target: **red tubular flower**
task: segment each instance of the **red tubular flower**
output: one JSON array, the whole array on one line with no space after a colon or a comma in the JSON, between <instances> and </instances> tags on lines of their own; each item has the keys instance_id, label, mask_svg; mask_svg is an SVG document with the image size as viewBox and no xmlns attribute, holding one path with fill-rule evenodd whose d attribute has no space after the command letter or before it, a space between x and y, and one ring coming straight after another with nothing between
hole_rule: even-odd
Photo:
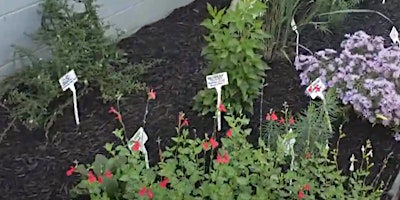
<instances>
[{"instance_id":1,"label":"red tubular flower","mask_svg":"<svg viewBox=\"0 0 400 200\"><path fill-rule=\"evenodd\" d=\"M169 179L165 177L160 183L160 187L162 188L166 188L167 184L169 183Z\"/></svg>"},{"instance_id":2,"label":"red tubular flower","mask_svg":"<svg viewBox=\"0 0 400 200\"><path fill-rule=\"evenodd\" d=\"M271 115L268 113L265 117L266 121L270 121L271 119Z\"/></svg>"},{"instance_id":3,"label":"red tubular flower","mask_svg":"<svg viewBox=\"0 0 400 200\"><path fill-rule=\"evenodd\" d=\"M293 116L291 116L289 120L289 124L293 125L294 123L295 125L295 121Z\"/></svg>"},{"instance_id":4,"label":"red tubular flower","mask_svg":"<svg viewBox=\"0 0 400 200\"><path fill-rule=\"evenodd\" d=\"M92 171L89 171L88 176L88 182L91 183L98 181L97 180L96 176L94 175Z\"/></svg>"},{"instance_id":5,"label":"red tubular flower","mask_svg":"<svg viewBox=\"0 0 400 200\"><path fill-rule=\"evenodd\" d=\"M229 129L226 133L226 137L231 138L232 136L232 129Z\"/></svg>"},{"instance_id":6,"label":"red tubular flower","mask_svg":"<svg viewBox=\"0 0 400 200\"><path fill-rule=\"evenodd\" d=\"M272 112L271 116L271 120L274 121L278 120L278 118L275 112Z\"/></svg>"},{"instance_id":7,"label":"red tubular flower","mask_svg":"<svg viewBox=\"0 0 400 200\"><path fill-rule=\"evenodd\" d=\"M110 107L109 112L110 113L112 113L116 115L116 119L120 121L122 120L122 118L120 114L114 107Z\"/></svg>"},{"instance_id":8,"label":"red tubular flower","mask_svg":"<svg viewBox=\"0 0 400 200\"><path fill-rule=\"evenodd\" d=\"M221 156L218 152L217 156L216 161L217 159L217 163L224 164L228 164L230 160L229 155L225 152L223 156Z\"/></svg>"},{"instance_id":9,"label":"red tubular flower","mask_svg":"<svg viewBox=\"0 0 400 200\"><path fill-rule=\"evenodd\" d=\"M100 183L100 185L103 181L103 177L102 176L98 176L97 179L98 183Z\"/></svg>"},{"instance_id":10,"label":"red tubular flower","mask_svg":"<svg viewBox=\"0 0 400 200\"><path fill-rule=\"evenodd\" d=\"M225 113L227 111L225 107L221 102L218 107L218 110L221 112Z\"/></svg>"},{"instance_id":11,"label":"red tubular flower","mask_svg":"<svg viewBox=\"0 0 400 200\"><path fill-rule=\"evenodd\" d=\"M189 119L185 118L182 123L182 126L188 126L189 124L188 120Z\"/></svg>"},{"instance_id":12,"label":"red tubular flower","mask_svg":"<svg viewBox=\"0 0 400 200\"><path fill-rule=\"evenodd\" d=\"M69 176L70 176L74 173L75 169L75 167L74 166L70 166L69 170L66 171L66 175Z\"/></svg>"},{"instance_id":13,"label":"red tubular flower","mask_svg":"<svg viewBox=\"0 0 400 200\"><path fill-rule=\"evenodd\" d=\"M279 121L280 124L284 124L285 122L285 121L283 117L281 117Z\"/></svg>"},{"instance_id":14,"label":"red tubular flower","mask_svg":"<svg viewBox=\"0 0 400 200\"><path fill-rule=\"evenodd\" d=\"M155 93L153 89L149 89L151 90L148 92L148 99L151 100L156 98L156 91Z\"/></svg>"},{"instance_id":15,"label":"red tubular flower","mask_svg":"<svg viewBox=\"0 0 400 200\"><path fill-rule=\"evenodd\" d=\"M202 146L205 151L206 149L206 152L209 148L209 143L207 142L203 142Z\"/></svg>"},{"instance_id":16,"label":"red tubular flower","mask_svg":"<svg viewBox=\"0 0 400 200\"><path fill-rule=\"evenodd\" d=\"M302 192L304 191L300 189L298 192L298 196L297 194L298 198L299 199L303 199L305 196L304 192Z\"/></svg>"},{"instance_id":17,"label":"red tubular flower","mask_svg":"<svg viewBox=\"0 0 400 200\"><path fill-rule=\"evenodd\" d=\"M147 195L148 199L152 199L154 196L154 194L151 189L148 189L147 191Z\"/></svg>"},{"instance_id":18,"label":"red tubular flower","mask_svg":"<svg viewBox=\"0 0 400 200\"><path fill-rule=\"evenodd\" d=\"M138 192L139 196L144 196L145 195L147 191L146 187L142 186L140 190Z\"/></svg>"},{"instance_id":19,"label":"red tubular flower","mask_svg":"<svg viewBox=\"0 0 400 200\"><path fill-rule=\"evenodd\" d=\"M132 147L132 150L135 151L139 151L139 150L141 146L141 145L138 141L134 141L134 143Z\"/></svg>"},{"instance_id":20,"label":"red tubular flower","mask_svg":"<svg viewBox=\"0 0 400 200\"><path fill-rule=\"evenodd\" d=\"M209 141L212 147L213 148L219 147L218 146L219 144L212 136Z\"/></svg>"},{"instance_id":21,"label":"red tubular flower","mask_svg":"<svg viewBox=\"0 0 400 200\"><path fill-rule=\"evenodd\" d=\"M311 189L311 187L309 183L306 183L304 187L302 188L306 191L310 191Z\"/></svg>"},{"instance_id":22,"label":"red tubular flower","mask_svg":"<svg viewBox=\"0 0 400 200\"><path fill-rule=\"evenodd\" d=\"M113 174L108 170L105 171L105 176L108 178L112 178L113 176Z\"/></svg>"}]
</instances>

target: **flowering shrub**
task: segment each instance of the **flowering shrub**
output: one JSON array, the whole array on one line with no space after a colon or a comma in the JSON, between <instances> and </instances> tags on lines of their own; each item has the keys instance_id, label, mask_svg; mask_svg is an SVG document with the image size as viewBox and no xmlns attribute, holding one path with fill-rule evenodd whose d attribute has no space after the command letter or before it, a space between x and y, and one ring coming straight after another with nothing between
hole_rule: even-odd
<instances>
[{"instance_id":1,"label":"flowering shrub","mask_svg":"<svg viewBox=\"0 0 400 200\"><path fill-rule=\"evenodd\" d=\"M224 135L219 135L220 140L214 135L205 135L205 139L196 138L192 139L188 137L189 133L185 126L187 122L183 114L179 114L177 131L178 136L171 139L176 143L172 147L168 147L163 153L160 149L160 161L157 165L147 169L140 153L140 143L136 142L129 148L122 136L123 129L116 130L114 134L121 139L122 145L106 144L105 148L112 157L108 158L103 155L97 155L93 164L85 166L81 164L69 167L66 173L67 176L72 176L75 172L81 174L82 180L71 192L74 198L82 194L88 194L93 199L169 199L173 200L192 199L300 199L377 199L382 193L373 186L368 185L363 181L369 173L364 168L354 169L355 158L351 160L353 173L345 177L337 168L336 163L328 159L329 149L321 147L318 154L309 153L294 160L296 156L293 152L288 154L287 141L297 137L294 132L285 133L277 135L276 150L269 149L261 139L256 147L245 140L252 130L244 128L250 121L243 117L235 117L228 115L224 117L230 127ZM118 111L114 109L113 111L122 124L122 121ZM270 115L272 121L278 116ZM294 123L294 119L289 119L288 123ZM370 151L368 145L364 151ZM293 157L289 163L287 157ZM367 166L371 166L367 160Z\"/></svg>"},{"instance_id":2,"label":"flowering shrub","mask_svg":"<svg viewBox=\"0 0 400 200\"><path fill-rule=\"evenodd\" d=\"M336 88L337 92L343 103L352 105L355 111L363 116L372 123L381 123L385 126L394 127L398 127L400 123L400 95L398 78L400 77L400 49L397 47L384 47L384 38L377 36L371 36L361 30L351 35L345 34L346 39L341 44L341 53L331 49L321 50L310 56L302 55L296 58L295 65L297 70L301 70L300 76L301 80L301 85L307 85L314 79L319 77L326 82L328 86Z\"/></svg>"}]
</instances>

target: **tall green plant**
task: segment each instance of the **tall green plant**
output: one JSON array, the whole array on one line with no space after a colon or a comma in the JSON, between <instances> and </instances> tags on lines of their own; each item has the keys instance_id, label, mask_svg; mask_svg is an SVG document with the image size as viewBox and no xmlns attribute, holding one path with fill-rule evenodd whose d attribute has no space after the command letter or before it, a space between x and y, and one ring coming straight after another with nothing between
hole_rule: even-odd
<instances>
[{"instance_id":1,"label":"tall green plant","mask_svg":"<svg viewBox=\"0 0 400 200\"><path fill-rule=\"evenodd\" d=\"M208 67L205 74L210 74L222 72L227 72L229 77L229 85L224 86L222 94L223 101L225 105L230 105L234 112L241 113L242 111L253 112L253 100L257 97L259 92L262 87L262 81L268 68L262 59L262 52L264 41L268 36L263 30L263 20L257 17L263 13L266 8L262 2L258 1L252 3L248 1L240 1L235 10L217 9L208 4L207 8L211 18L206 20L202 23L210 32L205 38L208 44L204 49L202 53L208 61ZM216 111L216 92L212 90L203 89L195 97L195 104L194 109L201 112L203 115Z\"/></svg>"},{"instance_id":2,"label":"tall green plant","mask_svg":"<svg viewBox=\"0 0 400 200\"><path fill-rule=\"evenodd\" d=\"M65 0L46 0L41 4L42 10L42 26L32 38L37 42L47 47L52 56L47 60L42 60L28 50L17 46L17 54L23 57L27 57L29 62L24 63L25 69L1 83L0 97L10 108L12 116L20 120L30 129L43 127L47 131L58 115L62 114L62 110L71 103L71 93L61 91L58 79L68 71L74 69L78 76L78 96L85 94L89 86L100 89L105 100L113 100L117 94L125 95L144 88L143 84L137 81L135 77L144 72L147 66L143 65L132 66L118 50L114 41L104 36L105 31L108 27L103 24L96 11L97 7L92 0L83 1L86 9L81 13L75 13Z\"/></svg>"},{"instance_id":3,"label":"tall green plant","mask_svg":"<svg viewBox=\"0 0 400 200\"><path fill-rule=\"evenodd\" d=\"M312 20L321 14L335 11L346 10L355 6L363 0L333 0L331 1L323 0L260 0L266 2L267 6L265 17L266 24L265 27L265 31L271 34L272 37L268 38L266 42L265 53L265 58L268 60L273 60L277 58L281 58L283 56L290 60L290 58L286 49L294 41L295 35L292 29L292 24L291 26L292 19L294 19L299 30L305 25L312 24L318 26L319 30L327 32L330 25L339 23L347 12L338 13L322 17L320 19L324 21L315 22Z\"/></svg>"}]
</instances>

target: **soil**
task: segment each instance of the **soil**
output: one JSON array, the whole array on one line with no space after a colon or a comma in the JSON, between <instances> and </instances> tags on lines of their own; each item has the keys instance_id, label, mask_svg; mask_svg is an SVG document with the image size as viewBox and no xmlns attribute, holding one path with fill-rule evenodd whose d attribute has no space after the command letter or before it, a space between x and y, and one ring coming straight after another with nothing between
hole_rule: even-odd
<instances>
[{"instance_id":1,"label":"soil","mask_svg":"<svg viewBox=\"0 0 400 200\"><path fill-rule=\"evenodd\" d=\"M145 127L150 139L146 145L149 151L151 164L158 162L158 147L156 140L159 136L162 146L170 144L170 138L176 135L174 126L177 122L178 113L183 110L190 121L190 130L200 135L213 130L213 121L211 117L200 117L192 111L193 99L198 90L203 88L205 84L203 69L207 66L205 61L200 55L201 48L206 44L202 36L207 32L200 24L208 15L206 11L206 0L198 0L186 7L178 9L165 19L143 28L131 37L121 41L119 45L128 55L132 63L162 59L160 64L150 69L142 79L157 92L157 98L151 101ZM107 112L110 106L101 102L98 92L92 91L80 100L81 124L78 130L74 123L72 108L66 109L65 114L57 120L50 133L50 141L46 140L42 131L31 132L27 130L16 121L15 128L10 129L0 145L0 198L8 200L21 199L27 200L68 199L68 191L77 182L79 177L66 177L65 172L76 159L81 163L91 163L96 153L104 153L103 147L105 143L117 141L112 132L118 125L114 117ZM358 152L367 138L373 142L375 167L372 173L390 184L399 170L400 146L390 135L390 131L378 125L374 127L351 114L349 122L344 125L344 131L347 135L340 144L340 163L345 171L348 166L348 159L352 153ZM271 109L280 109L285 100L294 112L306 107L309 100L304 94L304 88L299 86L298 72L293 67L284 62L276 62L271 64L272 69L268 73L268 86L264 88L263 115ZM344 35L362 29L371 34L387 36L392 25L376 14L353 14L330 35L324 35L311 28L302 32L302 44L313 50L330 47L337 47ZM132 134L142 125L147 95L143 93L121 99L121 110L127 130ZM400 27L400 15L395 8L400 8L400 1L388 0L384 6L380 0L370 0L359 7L381 11ZM6 108L0 108L0 130L6 129L10 121ZM252 126L257 131L259 111L259 102L257 101ZM392 151L393 153L384 171L379 173L384 160ZM218 7L229 5L228 1L218 0Z\"/></svg>"}]
</instances>

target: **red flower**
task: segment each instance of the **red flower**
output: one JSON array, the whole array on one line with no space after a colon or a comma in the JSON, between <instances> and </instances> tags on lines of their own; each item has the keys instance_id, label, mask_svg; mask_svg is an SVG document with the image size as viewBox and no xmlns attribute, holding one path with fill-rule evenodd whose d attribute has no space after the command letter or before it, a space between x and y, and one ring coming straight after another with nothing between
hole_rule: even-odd
<instances>
[{"instance_id":1,"label":"red flower","mask_svg":"<svg viewBox=\"0 0 400 200\"><path fill-rule=\"evenodd\" d=\"M147 191L147 195L148 199L152 199L154 196L154 195L151 189L148 189Z\"/></svg>"},{"instance_id":2,"label":"red flower","mask_svg":"<svg viewBox=\"0 0 400 200\"><path fill-rule=\"evenodd\" d=\"M182 126L188 126L189 124L188 120L189 119L185 118L182 123Z\"/></svg>"},{"instance_id":3,"label":"red flower","mask_svg":"<svg viewBox=\"0 0 400 200\"><path fill-rule=\"evenodd\" d=\"M88 176L88 182L91 183L98 181L97 180L96 176L94 175L92 171L89 171Z\"/></svg>"},{"instance_id":4,"label":"red flower","mask_svg":"<svg viewBox=\"0 0 400 200\"><path fill-rule=\"evenodd\" d=\"M222 103L220 103L218 109L220 112L224 112L225 113L227 111L225 107Z\"/></svg>"},{"instance_id":5,"label":"red flower","mask_svg":"<svg viewBox=\"0 0 400 200\"><path fill-rule=\"evenodd\" d=\"M311 153L307 152L305 155L306 160L307 159L311 158Z\"/></svg>"},{"instance_id":6,"label":"red flower","mask_svg":"<svg viewBox=\"0 0 400 200\"><path fill-rule=\"evenodd\" d=\"M298 192L298 199L303 199L305 196L304 192L302 192L304 191L300 189Z\"/></svg>"},{"instance_id":7,"label":"red flower","mask_svg":"<svg viewBox=\"0 0 400 200\"><path fill-rule=\"evenodd\" d=\"M113 174L108 170L105 171L105 176L108 178L112 178Z\"/></svg>"},{"instance_id":8,"label":"red flower","mask_svg":"<svg viewBox=\"0 0 400 200\"><path fill-rule=\"evenodd\" d=\"M100 185L103 181L103 180L102 176L98 176L97 180L99 184L100 182Z\"/></svg>"},{"instance_id":9,"label":"red flower","mask_svg":"<svg viewBox=\"0 0 400 200\"><path fill-rule=\"evenodd\" d=\"M281 117L279 121L280 124L284 124L285 122L285 121L283 117Z\"/></svg>"},{"instance_id":10,"label":"red flower","mask_svg":"<svg viewBox=\"0 0 400 200\"><path fill-rule=\"evenodd\" d=\"M271 116L271 120L274 121L278 120L278 118L276 114L274 113L276 112L272 112Z\"/></svg>"},{"instance_id":11,"label":"red flower","mask_svg":"<svg viewBox=\"0 0 400 200\"><path fill-rule=\"evenodd\" d=\"M217 159L216 159L218 163L224 164L228 164L230 160L229 155L225 152L223 156L221 156L218 152L217 157Z\"/></svg>"},{"instance_id":12,"label":"red flower","mask_svg":"<svg viewBox=\"0 0 400 200\"><path fill-rule=\"evenodd\" d=\"M147 191L146 187L142 186L140 190L138 192L139 196L144 196L145 195Z\"/></svg>"},{"instance_id":13,"label":"red flower","mask_svg":"<svg viewBox=\"0 0 400 200\"><path fill-rule=\"evenodd\" d=\"M293 125L294 123L295 125L295 121L293 116L291 116L289 120L289 124Z\"/></svg>"},{"instance_id":14,"label":"red flower","mask_svg":"<svg viewBox=\"0 0 400 200\"><path fill-rule=\"evenodd\" d=\"M149 100L157 98L156 97L156 91L155 93L153 89L149 89L151 90L148 92L148 98Z\"/></svg>"},{"instance_id":15,"label":"red flower","mask_svg":"<svg viewBox=\"0 0 400 200\"><path fill-rule=\"evenodd\" d=\"M140 142L136 141L134 141L134 143L132 147L133 152L134 151L138 151L139 150L141 146Z\"/></svg>"},{"instance_id":16,"label":"red flower","mask_svg":"<svg viewBox=\"0 0 400 200\"><path fill-rule=\"evenodd\" d=\"M202 146L204 150L208 150L209 148L209 143L208 142L204 142L202 145Z\"/></svg>"},{"instance_id":17,"label":"red flower","mask_svg":"<svg viewBox=\"0 0 400 200\"><path fill-rule=\"evenodd\" d=\"M310 191L311 189L311 187L309 183L306 183L304 187L302 188L306 191Z\"/></svg>"},{"instance_id":18,"label":"red flower","mask_svg":"<svg viewBox=\"0 0 400 200\"><path fill-rule=\"evenodd\" d=\"M232 129L229 129L226 133L226 137L231 138L232 136Z\"/></svg>"},{"instance_id":19,"label":"red flower","mask_svg":"<svg viewBox=\"0 0 400 200\"><path fill-rule=\"evenodd\" d=\"M213 148L219 147L218 146L219 144L212 136L209 141L212 147Z\"/></svg>"},{"instance_id":20,"label":"red flower","mask_svg":"<svg viewBox=\"0 0 400 200\"><path fill-rule=\"evenodd\" d=\"M271 119L271 115L268 113L265 117L266 121L270 121Z\"/></svg>"},{"instance_id":21,"label":"red flower","mask_svg":"<svg viewBox=\"0 0 400 200\"><path fill-rule=\"evenodd\" d=\"M165 177L160 183L160 187L162 188L166 188L167 184L169 183L169 179Z\"/></svg>"},{"instance_id":22,"label":"red flower","mask_svg":"<svg viewBox=\"0 0 400 200\"><path fill-rule=\"evenodd\" d=\"M120 114L114 107L110 107L109 112L110 113L112 113L116 115L116 119L120 121L122 120L122 118Z\"/></svg>"},{"instance_id":23,"label":"red flower","mask_svg":"<svg viewBox=\"0 0 400 200\"><path fill-rule=\"evenodd\" d=\"M66 175L69 176L70 176L74 173L75 169L75 167L74 166L70 166L69 170L66 171Z\"/></svg>"}]
</instances>

